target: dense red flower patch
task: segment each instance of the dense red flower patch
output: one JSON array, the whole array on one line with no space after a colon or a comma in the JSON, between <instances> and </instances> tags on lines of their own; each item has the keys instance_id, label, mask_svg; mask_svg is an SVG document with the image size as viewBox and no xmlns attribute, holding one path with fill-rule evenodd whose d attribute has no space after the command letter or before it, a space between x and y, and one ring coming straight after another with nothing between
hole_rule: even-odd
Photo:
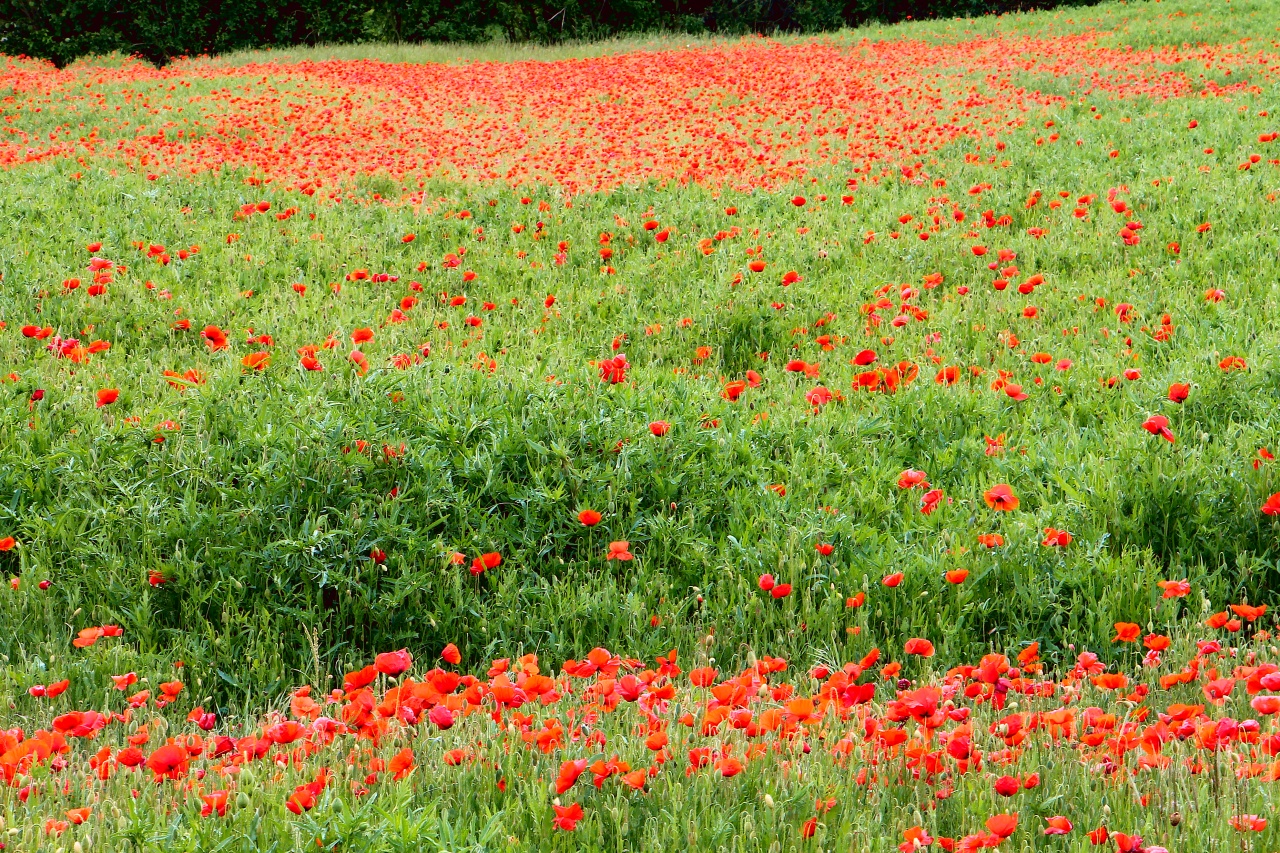
<instances>
[{"instance_id":1,"label":"dense red flower patch","mask_svg":"<svg viewBox=\"0 0 1280 853\"><path fill-rule=\"evenodd\" d=\"M90 820L96 795L122 776L135 788L149 785L173 805L195 802L203 818L227 817L231 793L263 790L296 816L315 808L333 785L356 799L409 778L422 763L444 784L467 768L484 768L502 792L551 785L559 797L544 818L555 829L573 832L598 801L616 791L644 797L671 775L680 780L704 777L728 786L755 764L786 775L834 772L870 793L900 786L922 793L923 823L895 828L907 853L935 843L945 851L996 848L1015 836L1083 834L1118 851L1157 853L1165 848L1100 820L1092 803L1062 801L1053 815L1019 815L1040 801L1035 789L1059 784L1057 774L1077 775L1081 766L1146 809L1168 773L1210 777L1227 770L1245 787L1279 779L1280 665L1263 661L1270 632L1252 628L1267 608L1236 605L1208 620L1211 633L1173 653L1169 636L1147 633L1138 672L1111 668L1090 651L1080 651L1059 678L1048 675L1035 643L930 675L873 647L861 660L795 673L786 660L766 656L736 674L704 662L685 672L674 649L651 664L598 648L548 674L535 654L494 660L482 676L456 672L459 651L452 643L439 654L445 665L422 669L407 649L381 654L326 695L307 685L292 692L287 711L231 729L201 706L165 712L188 694L180 679L131 693L136 674L119 675L101 710L65 710L40 729L0 731L0 776L28 806L78 799L90 804L64 811L72 824ZM942 827L934 813L963 786L971 799L976 785L994 794L990 817ZM808 838L840 801L820 797L800 831ZM1240 833L1265 830L1266 818L1240 813L1230 824ZM30 696L49 702L68 688L68 681L29 687ZM1138 643L1139 625L1119 622L1115 643ZM518 752L530 756L532 775L507 778ZM934 649L926 640L911 639L903 654L929 657ZM277 768L274 783L261 783L249 771L256 766ZM67 823L54 815L45 825L45 835L60 835ZM284 767L309 781L296 785L281 778ZM47 779L46 765L61 775L56 785Z\"/></svg>"},{"instance_id":2,"label":"dense red flower patch","mask_svg":"<svg viewBox=\"0 0 1280 853\"><path fill-rule=\"evenodd\" d=\"M195 59L158 70L134 61L116 69L77 67L62 70L30 61L8 60L4 77L16 94L4 104L8 125L0 142L0 167L61 157L113 161L153 172L195 173L225 167L250 169L258 178L325 192L357 174L384 174L408 184L430 176L512 183L546 181L580 192L648 181L773 188L827 164L854 166L853 182L878 174L883 163L911 168L915 159L960 137L988 137L1024 123L1029 108L1063 103L1064 97L1029 90L1014 77L1034 73L1072 81L1080 92L1121 98L1211 96L1253 89L1280 68L1277 55L1228 46L1136 51L1098 46L1099 33L1051 37L1000 37L939 45L913 40L781 43L759 40L719 47L546 62L396 65L366 60L225 66ZM1247 68L1253 78L1221 85L1206 72L1228 73Z\"/></svg>"}]
</instances>

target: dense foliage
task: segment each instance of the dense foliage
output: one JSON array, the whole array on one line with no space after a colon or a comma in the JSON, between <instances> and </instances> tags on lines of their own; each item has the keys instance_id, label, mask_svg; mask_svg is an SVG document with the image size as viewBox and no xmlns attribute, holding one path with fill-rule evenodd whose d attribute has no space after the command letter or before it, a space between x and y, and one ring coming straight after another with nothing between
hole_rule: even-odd
<instances>
[{"instance_id":1,"label":"dense foliage","mask_svg":"<svg viewBox=\"0 0 1280 853\"><path fill-rule=\"evenodd\" d=\"M384 0L171 0L161 5L147 0L0 0L0 53L44 58L63 65L81 56L119 51L162 63L176 57L250 48L373 41L473 42L495 38L548 42L652 31L730 34L827 31L869 22L969 15L1083 4L1078 0L744 0Z\"/></svg>"}]
</instances>

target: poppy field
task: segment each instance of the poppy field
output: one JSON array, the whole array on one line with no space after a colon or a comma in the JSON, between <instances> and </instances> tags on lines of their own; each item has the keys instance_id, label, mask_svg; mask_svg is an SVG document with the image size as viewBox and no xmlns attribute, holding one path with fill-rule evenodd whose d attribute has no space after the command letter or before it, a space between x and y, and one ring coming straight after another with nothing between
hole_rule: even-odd
<instances>
[{"instance_id":1,"label":"poppy field","mask_svg":"<svg viewBox=\"0 0 1280 853\"><path fill-rule=\"evenodd\" d=\"M1271 851L1280 846L1273 813L1280 770L1280 654L1274 609L1280 557L1280 7L1273 1L1166 0L790 37L551 50L545 59L415 63L302 51L183 59L161 68L113 56L66 66L0 56L0 799L0 845L9 850L541 850L546 849Z\"/></svg>"}]
</instances>

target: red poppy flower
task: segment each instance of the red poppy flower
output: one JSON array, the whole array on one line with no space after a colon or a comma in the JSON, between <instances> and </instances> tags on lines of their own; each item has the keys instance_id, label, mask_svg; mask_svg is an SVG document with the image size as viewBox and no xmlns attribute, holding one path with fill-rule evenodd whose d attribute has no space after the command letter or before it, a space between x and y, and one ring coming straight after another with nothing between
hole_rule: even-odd
<instances>
[{"instance_id":1,"label":"red poppy flower","mask_svg":"<svg viewBox=\"0 0 1280 853\"><path fill-rule=\"evenodd\" d=\"M1047 825L1046 829L1043 831L1045 835L1064 835L1069 833L1073 830L1073 825L1069 819L1064 816L1054 816L1046 819Z\"/></svg>"},{"instance_id":2,"label":"red poppy flower","mask_svg":"<svg viewBox=\"0 0 1280 853\"><path fill-rule=\"evenodd\" d=\"M931 642L926 639L918 638L911 638L906 641L904 645L904 651L906 654L924 657L932 657L935 651L934 646Z\"/></svg>"},{"instance_id":3,"label":"red poppy flower","mask_svg":"<svg viewBox=\"0 0 1280 853\"><path fill-rule=\"evenodd\" d=\"M927 476L924 472L911 469L906 469L900 475L896 483L900 489L906 489L918 487L927 489L930 486L927 480Z\"/></svg>"},{"instance_id":4,"label":"red poppy flower","mask_svg":"<svg viewBox=\"0 0 1280 853\"><path fill-rule=\"evenodd\" d=\"M218 790L208 794L201 794L201 799L203 803L200 813L202 817L209 817L216 813L217 816L222 817L226 815L229 796L229 790Z\"/></svg>"},{"instance_id":5,"label":"red poppy flower","mask_svg":"<svg viewBox=\"0 0 1280 853\"><path fill-rule=\"evenodd\" d=\"M575 831L577 824L585 817L581 804L575 803L565 807L553 805L555 816L552 824L557 828L564 831Z\"/></svg>"},{"instance_id":6,"label":"red poppy flower","mask_svg":"<svg viewBox=\"0 0 1280 853\"><path fill-rule=\"evenodd\" d=\"M167 778L176 780L186 773L189 757L187 751L172 744L166 744L158 748L146 759L146 767L153 772L157 781Z\"/></svg>"},{"instance_id":7,"label":"red poppy flower","mask_svg":"<svg viewBox=\"0 0 1280 853\"><path fill-rule=\"evenodd\" d=\"M609 550L606 556L606 560L630 561L634 559L633 555L629 550L629 541L614 541L609 544Z\"/></svg>"},{"instance_id":8,"label":"red poppy flower","mask_svg":"<svg viewBox=\"0 0 1280 853\"><path fill-rule=\"evenodd\" d=\"M444 705L437 705L428 713L428 717L431 723L441 730L447 730L453 726L454 722L454 717L449 708Z\"/></svg>"},{"instance_id":9,"label":"red poppy flower","mask_svg":"<svg viewBox=\"0 0 1280 853\"><path fill-rule=\"evenodd\" d=\"M412 656L405 648L398 651L378 654L375 658L374 666L378 672L391 677L398 676L412 665Z\"/></svg>"},{"instance_id":10,"label":"red poppy flower","mask_svg":"<svg viewBox=\"0 0 1280 853\"><path fill-rule=\"evenodd\" d=\"M922 514L927 515L931 514L941 502L943 497L943 490L938 488L928 490L922 497L921 502L921 510Z\"/></svg>"},{"instance_id":11,"label":"red poppy flower","mask_svg":"<svg viewBox=\"0 0 1280 853\"><path fill-rule=\"evenodd\" d=\"M502 563L502 558L501 554L494 552L490 552L475 558L471 564L470 571L472 574L477 576L484 573L486 570L495 568Z\"/></svg>"},{"instance_id":12,"label":"red poppy flower","mask_svg":"<svg viewBox=\"0 0 1280 853\"><path fill-rule=\"evenodd\" d=\"M1020 504L1019 499L1007 484L998 484L985 492L984 499L989 508L998 511L1008 511L1017 510Z\"/></svg>"},{"instance_id":13,"label":"red poppy flower","mask_svg":"<svg viewBox=\"0 0 1280 853\"><path fill-rule=\"evenodd\" d=\"M229 346L226 334L218 327L213 325L209 325L204 328L202 335L211 351L216 351L227 348Z\"/></svg>"},{"instance_id":14,"label":"red poppy flower","mask_svg":"<svg viewBox=\"0 0 1280 853\"><path fill-rule=\"evenodd\" d=\"M1070 532L1050 527L1044 528L1044 538L1041 544L1046 547L1067 547L1073 540L1073 536Z\"/></svg>"},{"instance_id":15,"label":"red poppy flower","mask_svg":"<svg viewBox=\"0 0 1280 853\"><path fill-rule=\"evenodd\" d=\"M1113 638L1113 642L1133 642L1137 640L1140 634L1140 625L1133 623L1117 622L1115 625L1116 634Z\"/></svg>"},{"instance_id":16,"label":"red poppy flower","mask_svg":"<svg viewBox=\"0 0 1280 853\"><path fill-rule=\"evenodd\" d=\"M747 387L747 381L737 380L727 383L721 393L722 397L731 402L737 402L740 397Z\"/></svg>"},{"instance_id":17,"label":"red poppy flower","mask_svg":"<svg viewBox=\"0 0 1280 853\"><path fill-rule=\"evenodd\" d=\"M1010 797L1017 793L1021 790L1022 786L1020 782L1017 778L1007 775L1003 775L996 779L994 783L994 790L999 796Z\"/></svg>"},{"instance_id":18,"label":"red poppy flower","mask_svg":"<svg viewBox=\"0 0 1280 853\"><path fill-rule=\"evenodd\" d=\"M262 371L270 364L271 356L269 352L261 351L246 355L241 360L242 367L257 371Z\"/></svg>"},{"instance_id":19,"label":"red poppy flower","mask_svg":"<svg viewBox=\"0 0 1280 853\"><path fill-rule=\"evenodd\" d=\"M460 664L461 658L459 649L454 643L450 643L445 646L440 655L441 658L452 665Z\"/></svg>"},{"instance_id":20,"label":"red poppy flower","mask_svg":"<svg viewBox=\"0 0 1280 853\"><path fill-rule=\"evenodd\" d=\"M1014 814L1001 814L990 817L985 824L988 830L994 835L1004 838L1011 836L1016 829L1018 824L1018 816L1015 812Z\"/></svg>"},{"instance_id":21,"label":"red poppy flower","mask_svg":"<svg viewBox=\"0 0 1280 853\"><path fill-rule=\"evenodd\" d=\"M1161 436L1171 443L1175 443L1175 438L1172 432L1168 428L1168 418L1161 415L1155 415L1146 419L1142 425L1145 430L1152 434Z\"/></svg>"}]
</instances>

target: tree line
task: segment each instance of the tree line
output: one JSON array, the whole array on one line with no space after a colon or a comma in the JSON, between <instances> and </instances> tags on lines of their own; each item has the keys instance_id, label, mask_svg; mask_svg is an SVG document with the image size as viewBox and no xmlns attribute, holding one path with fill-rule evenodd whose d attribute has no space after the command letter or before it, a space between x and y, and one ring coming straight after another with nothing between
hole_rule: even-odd
<instances>
[{"instance_id":1,"label":"tree line","mask_svg":"<svg viewBox=\"0 0 1280 853\"><path fill-rule=\"evenodd\" d=\"M627 33L656 32L737 34L828 31L869 22L962 16L1079 4L1088 0L0 0L0 53L44 58L62 66L81 56L116 51L140 56L160 65L182 55L212 54L241 49L330 43L391 42L476 42L494 39L548 43L564 40L598 39Z\"/></svg>"}]
</instances>

